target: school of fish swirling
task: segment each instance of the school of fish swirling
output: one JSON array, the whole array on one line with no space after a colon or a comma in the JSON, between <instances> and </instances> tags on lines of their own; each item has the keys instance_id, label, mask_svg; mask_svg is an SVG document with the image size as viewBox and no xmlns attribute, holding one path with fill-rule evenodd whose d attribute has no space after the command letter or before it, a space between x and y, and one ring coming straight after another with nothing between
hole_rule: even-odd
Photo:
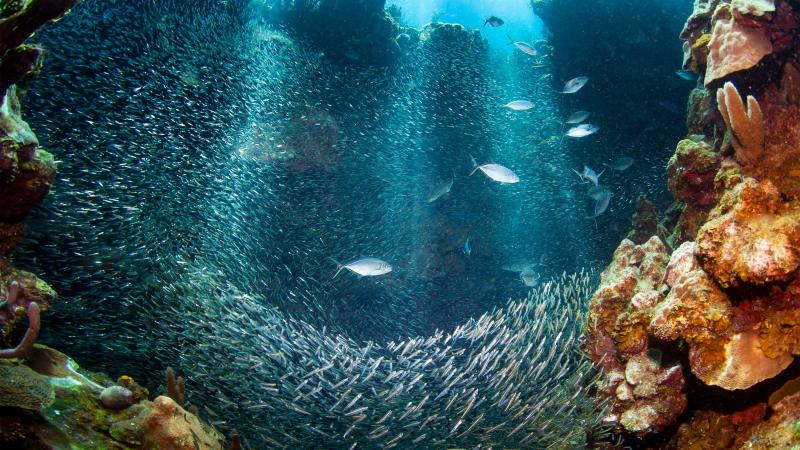
<instances>
[{"instance_id":1,"label":"school of fish swirling","mask_svg":"<svg viewBox=\"0 0 800 450\"><path fill-rule=\"evenodd\" d=\"M387 235L398 241L415 240L414 233L391 227L386 233L372 233L383 222L399 223L421 205L436 202L453 188L454 174L432 193L426 184L411 202L377 173L339 181L329 170L340 163L330 154L353 151L346 142L329 145L283 174L269 164L288 156L272 125L283 118L310 136L304 144L321 146L338 125L324 112L304 104L310 85L321 98L338 90L345 82L377 92L367 100L381 102L387 78L381 71L341 74L319 62L321 57L276 31L241 20L241 3L143 2L139 5L88 0L41 37L53 55L28 95L25 113L43 143L64 147L57 186L31 221L30 239L19 255L23 264L45 274L68 301L56 306L48 322L52 339L70 342L71 354L88 358L99 353L125 356L125 372L143 378L170 364L187 375L190 402L200 407L200 414L222 429L238 428L249 448L438 448L448 446L582 447L590 430L601 429L602 409L587 392L595 373L577 349L592 278L588 275L562 276L544 284L530 263L512 269L531 290L527 298L501 305L458 326L416 337L424 330L418 292L398 283L334 285L331 276L345 268L366 276L384 275L394 268L381 260L346 260L337 267L318 254L348 257L382 247ZM408 109L408 118L383 115L365 121L386 124L379 130L361 129L362 139L377 146L389 137L405 145L418 105L401 103L395 110ZM364 214L363 226L345 230L339 221L359 199L355 193L378 192L373 200L397 217ZM470 160L467 148L459 181L478 171L501 184L516 184L520 176L500 164ZM388 153L355 155L367 167L378 162L396 174L409 171ZM121 367L111 357L86 366L117 375ZM357 288L375 301L352 305L341 299ZM305 244L276 246L261 236L273 230L283 231L282 242ZM395 85L401 91L414 85L414 71ZM355 104L349 117L356 122L369 105ZM334 230L351 238L345 243L330 242ZM596 186L599 175L584 171L581 178ZM460 250L468 257L473 251L468 238ZM535 190L560 189L554 181ZM347 196L330 196L331 184ZM301 198L302 210L291 204ZM296 287L285 290L288 278Z\"/></svg>"}]
</instances>

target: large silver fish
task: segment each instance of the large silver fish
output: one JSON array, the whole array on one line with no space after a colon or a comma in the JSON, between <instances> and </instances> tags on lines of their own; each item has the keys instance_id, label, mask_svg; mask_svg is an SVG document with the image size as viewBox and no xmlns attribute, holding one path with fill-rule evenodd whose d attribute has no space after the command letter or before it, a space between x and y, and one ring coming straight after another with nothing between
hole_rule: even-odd
<instances>
[{"instance_id":1,"label":"large silver fish","mask_svg":"<svg viewBox=\"0 0 800 450\"><path fill-rule=\"evenodd\" d=\"M593 217L597 217L605 212L610 204L610 200L612 195L610 191L606 190L601 193L596 200L594 208L594 213Z\"/></svg>"},{"instance_id":2,"label":"large silver fish","mask_svg":"<svg viewBox=\"0 0 800 450\"><path fill-rule=\"evenodd\" d=\"M589 80L589 78L585 76L580 76L570 80L565 83L562 91L561 92L565 94L570 94L578 92Z\"/></svg>"},{"instance_id":3,"label":"large silver fish","mask_svg":"<svg viewBox=\"0 0 800 450\"><path fill-rule=\"evenodd\" d=\"M568 117L565 121L566 124L578 124L582 122L588 118L591 112L580 110L575 112Z\"/></svg>"},{"instance_id":4,"label":"large silver fish","mask_svg":"<svg viewBox=\"0 0 800 450\"><path fill-rule=\"evenodd\" d=\"M473 156L471 157L473 164L473 168L469 175L473 174L478 170L482 171L487 176L491 179L500 183L509 184L513 184L519 182L519 177L509 169L499 164L490 163L478 165Z\"/></svg>"},{"instance_id":5,"label":"large silver fish","mask_svg":"<svg viewBox=\"0 0 800 450\"><path fill-rule=\"evenodd\" d=\"M589 188L588 193L589 197L593 199L593 200L597 200L607 189L605 186L597 185L593 185Z\"/></svg>"},{"instance_id":6,"label":"large silver fish","mask_svg":"<svg viewBox=\"0 0 800 450\"><path fill-rule=\"evenodd\" d=\"M503 106L515 111L523 111L528 110L534 107L533 103L528 100L521 99L519 100L513 100Z\"/></svg>"},{"instance_id":7,"label":"large silver fish","mask_svg":"<svg viewBox=\"0 0 800 450\"><path fill-rule=\"evenodd\" d=\"M613 170L618 171L623 171L629 168L634 163L634 159L630 157L620 157L610 164L604 164Z\"/></svg>"},{"instance_id":8,"label":"large silver fish","mask_svg":"<svg viewBox=\"0 0 800 450\"><path fill-rule=\"evenodd\" d=\"M585 165L584 166L583 172L579 172L573 169L574 172L583 180L591 182L593 185L597 186L599 182L599 178L604 172L604 170L598 174L592 169Z\"/></svg>"},{"instance_id":9,"label":"large silver fish","mask_svg":"<svg viewBox=\"0 0 800 450\"><path fill-rule=\"evenodd\" d=\"M571 128L567 131L566 136L577 138L585 137L595 133L599 130L598 126L590 124L581 124Z\"/></svg>"},{"instance_id":10,"label":"large silver fish","mask_svg":"<svg viewBox=\"0 0 800 450\"><path fill-rule=\"evenodd\" d=\"M344 269L346 269L361 276L379 276L391 272L393 268L389 263L379 259L371 257L366 257L355 260L345 264L341 264L335 261L339 267L333 277L334 278Z\"/></svg>"},{"instance_id":11,"label":"large silver fish","mask_svg":"<svg viewBox=\"0 0 800 450\"><path fill-rule=\"evenodd\" d=\"M438 186L430 195L427 199L427 203L431 203L435 201L451 190L454 180L453 176L447 181Z\"/></svg>"},{"instance_id":12,"label":"large silver fish","mask_svg":"<svg viewBox=\"0 0 800 450\"><path fill-rule=\"evenodd\" d=\"M532 267L528 267L520 272L520 277L525 286L530 287L534 287L540 282L540 276Z\"/></svg>"},{"instance_id":13,"label":"large silver fish","mask_svg":"<svg viewBox=\"0 0 800 450\"><path fill-rule=\"evenodd\" d=\"M509 36L507 36L511 44L513 44L517 49L526 54L530 56L537 56L537 51L530 44L523 42L519 41L515 41Z\"/></svg>"}]
</instances>

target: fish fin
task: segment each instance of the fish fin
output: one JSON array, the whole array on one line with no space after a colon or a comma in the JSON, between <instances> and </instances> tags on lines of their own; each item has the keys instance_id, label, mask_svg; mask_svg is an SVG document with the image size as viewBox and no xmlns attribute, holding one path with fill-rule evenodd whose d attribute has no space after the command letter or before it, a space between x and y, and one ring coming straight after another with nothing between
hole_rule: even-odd
<instances>
[{"instance_id":1,"label":"fish fin","mask_svg":"<svg viewBox=\"0 0 800 450\"><path fill-rule=\"evenodd\" d=\"M582 174L574 169L571 169L572 171L576 173L577 177L578 175L579 177L583 182L584 180L584 178Z\"/></svg>"},{"instance_id":2,"label":"fish fin","mask_svg":"<svg viewBox=\"0 0 800 450\"><path fill-rule=\"evenodd\" d=\"M332 258L328 258L332 261L337 265L337 270L334 275L331 279L337 278L336 277L341 271L342 270L344 269L344 265L340 263L336 260Z\"/></svg>"},{"instance_id":3,"label":"fish fin","mask_svg":"<svg viewBox=\"0 0 800 450\"><path fill-rule=\"evenodd\" d=\"M599 182L599 177L604 173L606 169L604 169L598 174L597 175L598 180Z\"/></svg>"},{"instance_id":4,"label":"fish fin","mask_svg":"<svg viewBox=\"0 0 800 450\"><path fill-rule=\"evenodd\" d=\"M510 45L514 44L515 41L509 36L511 35L506 34L506 35L508 39L509 40L508 45Z\"/></svg>"},{"instance_id":5,"label":"fish fin","mask_svg":"<svg viewBox=\"0 0 800 450\"><path fill-rule=\"evenodd\" d=\"M483 28L485 28L485 26L489 23L489 19L486 19L485 23L483 24Z\"/></svg>"},{"instance_id":6,"label":"fish fin","mask_svg":"<svg viewBox=\"0 0 800 450\"><path fill-rule=\"evenodd\" d=\"M476 171L478 170L479 166L476 161L474 157L470 154L470 157L472 165L473 166L471 171L469 174L469 176L473 175L475 172Z\"/></svg>"}]
</instances>

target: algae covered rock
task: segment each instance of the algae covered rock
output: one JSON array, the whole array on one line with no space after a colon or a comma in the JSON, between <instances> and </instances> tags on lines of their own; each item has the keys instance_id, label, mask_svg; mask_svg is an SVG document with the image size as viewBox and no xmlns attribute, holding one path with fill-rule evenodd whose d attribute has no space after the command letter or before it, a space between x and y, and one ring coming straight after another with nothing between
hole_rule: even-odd
<instances>
[{"instance_id":1,"label":"algae covered rock","mask_svg":"<svg viewBox=\"0 0 800 450\"><path fill-rule=\"evenodd\" d=\"M800 204L784 201L775 186L769 181L761 182L748 178L726 194L711 214L709 220L698 232L698 257L705 270L723 287L737 286L744 283L757 285L789 280L800 264Z\"/></svg>"},{"instance_id":2,"label":"algae covered rock","mask_svg":"<svg viewBox=\"0 0 800 450\"><path fill-rule=\"evenodd\" d=\"M159 396L152 402L145 402L145 407L133 421L138 427L138 432L145 448L183 450L214 450L221 449L220 438L214 430L204 425L192 413L188 412L167 396Z\"/></svg>"},{"instance_id":3,"label":"algae covered rock","mask_svg":"<svg viewBox=\"0 0 800 450\"><path fill-rule=\"evenodd\" d=\"M52 386L38 374L25 365L2 363L0 367L0 406L25 409L37 411L53 403L55 395Z\"/></svg>"}]
</instances>

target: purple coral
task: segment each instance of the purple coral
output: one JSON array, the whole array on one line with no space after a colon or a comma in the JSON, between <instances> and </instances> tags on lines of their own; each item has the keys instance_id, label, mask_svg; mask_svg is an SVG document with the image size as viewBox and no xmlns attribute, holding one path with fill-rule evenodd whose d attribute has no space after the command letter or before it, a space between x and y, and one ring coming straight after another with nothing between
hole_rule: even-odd
<instances>
[{"instance_id":1,"label":"purple coral","mask_svg":"<svg viewBox=\"0 0 800 450\"><path fill-rule=\"evenodd\" d=\"M38 303L34 302L30 302L27 307L27 315L29 323L28 327L23 338L17 346L13 348L0 350L0 359L15 358L19 358L24 356L29 352L33 345L37 340L40 328L40 309ZM8 288L8 292L6 300L0 304L1 309L13 310L14 304L18 301L19 287L16 282L10 282Z\"/></svg>"}]
</instances>

